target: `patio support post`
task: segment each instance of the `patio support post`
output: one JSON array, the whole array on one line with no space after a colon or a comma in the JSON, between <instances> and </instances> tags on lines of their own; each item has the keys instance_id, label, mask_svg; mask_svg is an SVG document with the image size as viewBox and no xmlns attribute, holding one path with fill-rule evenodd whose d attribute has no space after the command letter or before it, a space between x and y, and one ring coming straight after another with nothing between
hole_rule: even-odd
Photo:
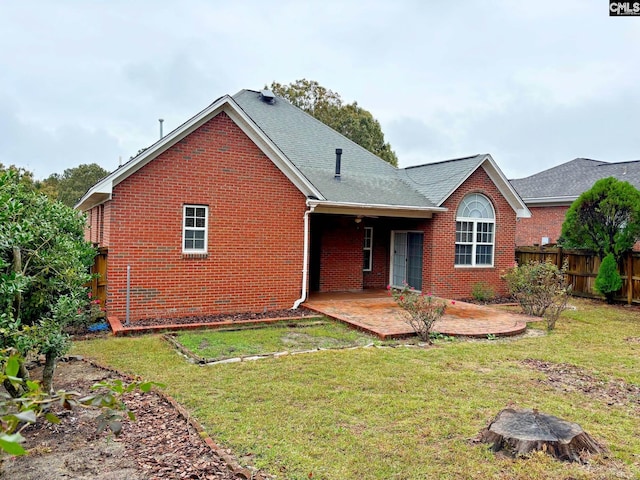
<instances>
[{"instance_id":1,"label":"patio support post","mask_svg":"<svg viewBox=\"0 0 640 480\"><path fill-rule=\"evenodd\" d=\"M305 301L307 296L307 284L309 264L309 221L310 223L309 214L313 213L315 206L311 206L304 212L304 236L303 259L302 281L301 296L292 306L292 310L297 309L301 303Z\"/></svg>"}]
</instances>

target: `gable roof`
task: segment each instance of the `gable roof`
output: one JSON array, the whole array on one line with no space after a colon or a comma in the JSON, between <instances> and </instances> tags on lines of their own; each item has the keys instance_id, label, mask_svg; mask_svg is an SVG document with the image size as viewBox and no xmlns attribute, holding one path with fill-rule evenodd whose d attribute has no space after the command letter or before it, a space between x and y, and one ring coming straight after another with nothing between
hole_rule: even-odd
<instances>
[{"instance_id":1,"label":"gable roof","mask_svg":"<svg viewBox=\"0 0 640 480\"><path fill-rule=\"evenodd\" d=\"M609 177L614 177L619 180L627 181L636 187L640 189L640 160L633 161L612 163L584 158L577 158L570 161L525 178L511 180L511 183L525 203L533 205L569 205L574 201L584 192L590 189L597 180Z\"/></svg>"},{"instance_id":2,"label":"gable roof","mask_svg":"<svg viewBox=\"0 0 640 480\"><path fill-rule=\"evenodd\" d=\"M375 214L388 215L430 217L433 212L447 210L440 205L477 168L484 167L518 214L527 216L526 207L489 155L481 155L403 169L396 168L287 101L277 96L267 102L258 91L242 90L233 96L223 96L96 184L80 200L76 208L86 210L111 198L113 187L220 113L225 112L231 118L308 199L308 204L318 212L352 213L375 210ZM336 148L342 149L341 174L339 181L335 177Z\"/></svg>"},{"instance_id":3,"label":"gable roof","mask_svg":"<svg viewBox=\"0 0 640 480\"><path fill-rule=\"evenodd\" d=\"M398 171L401 178L419 192L428 197L434 204L441 206L453 192L479 168L483 168L488 175L515 211L519 217L529 217L530 213L516 192L493 159L490 154L479 154L472 156L415 166L408 167Z\"/></svg>"},{"instance_id":4,"label":"gable roof","mask_svg":"<svg viewBox=\"0 0 640 480\"><path fill-rule=\"evenodd\" d=\"M262 101L258 92L243 90L232 97L256 124L282 151L301 173L321 192L323 199L335 202L425 207L436 207L429 199L408 186L396 177L396 168L300 109L279 97L271 104ZM340 181L335 180L335 148L342 148Z\"/></svg>"}]
</instances>

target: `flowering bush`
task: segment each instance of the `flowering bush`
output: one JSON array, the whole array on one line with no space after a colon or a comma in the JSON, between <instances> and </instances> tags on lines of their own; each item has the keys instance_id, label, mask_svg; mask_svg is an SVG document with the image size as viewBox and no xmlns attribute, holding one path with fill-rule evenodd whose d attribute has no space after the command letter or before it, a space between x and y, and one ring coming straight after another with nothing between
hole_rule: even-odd
<instances>
[{"instance_id":1,"label":"flowering bush","mask_svg":"<svg viewBox=\"0 0 640 480\"><path fill-rule=\"evenodd\" d=\"M388 286L387 289L398 305L409 314L407 322L413 329L420 339L430 344L431 342L430 335L434 322L441 318L445 311L447 305L442 301L437 300L430 294L418 293L405 283L403 289L398 289Z\"/></svg>"}]
</instances>

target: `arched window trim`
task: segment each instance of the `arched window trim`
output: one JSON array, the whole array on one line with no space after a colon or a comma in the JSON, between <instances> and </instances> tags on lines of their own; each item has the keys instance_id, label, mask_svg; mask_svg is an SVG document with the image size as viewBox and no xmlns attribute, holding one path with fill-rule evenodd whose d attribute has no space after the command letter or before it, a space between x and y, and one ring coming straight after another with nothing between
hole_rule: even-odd
<instances>
[{"instance_id":1,"label":"arched window trim","mask_svg":"<svg viewBox=\"0 0 640 480\"><path fill-rule=\"evenodd\" d=\"M495 241L495 210L489 198L479 193L470 193L464 197L457 209L456 218L455 267L493 267L494 263ZM472 214L478 212L477 216Z\"/></svg>"}]
</instances>

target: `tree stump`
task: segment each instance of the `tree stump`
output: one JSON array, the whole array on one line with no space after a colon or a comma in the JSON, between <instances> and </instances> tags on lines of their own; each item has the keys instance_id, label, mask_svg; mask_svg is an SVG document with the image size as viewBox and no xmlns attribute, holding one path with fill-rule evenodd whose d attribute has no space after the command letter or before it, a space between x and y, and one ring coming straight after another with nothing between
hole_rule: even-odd
<instances>
[{"instance_id":1,"label":"tree stump","mask_svg":"<svg viewBox=\"0 0 640 480\"><path fill-rule=\"evenodd\" d=\"M480 432L480 441L493 444L493 452L503 451L515 457L525 455L533 451L543 451L561 460L584 463L585 454L595 454L603 452L604 448L600 445L576 423L572 423L551 415L540 413L536 410L525 410L503 409L484 431Z\"/></svg>"}]
</instances>

